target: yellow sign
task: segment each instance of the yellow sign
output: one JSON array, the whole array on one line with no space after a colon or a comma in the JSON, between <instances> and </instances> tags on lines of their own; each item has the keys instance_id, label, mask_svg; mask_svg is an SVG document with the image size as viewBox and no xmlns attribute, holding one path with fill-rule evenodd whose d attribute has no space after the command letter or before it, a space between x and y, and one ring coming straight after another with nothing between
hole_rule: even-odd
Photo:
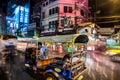
<instances>
[{"instance_id":1,"label":"yellow sign","mask_svg":"<svg viewBox=\"0 0 120 80\"><path fill-rule=\"evenodd\" d=\"M55 68L56 73L57 72L61 72L61 69L59 68Z\"/></svg>"},{"instance_id":2,"label":"yellow sign","mask_svg":"<svg viewBox=\"0 0 120 80\"><path fill-rule=\"evenodd\" d=\"M78 69L76 70L80 70L82 67L83 66L80 66L76 68Z\"/></svg>"}]
</instances>

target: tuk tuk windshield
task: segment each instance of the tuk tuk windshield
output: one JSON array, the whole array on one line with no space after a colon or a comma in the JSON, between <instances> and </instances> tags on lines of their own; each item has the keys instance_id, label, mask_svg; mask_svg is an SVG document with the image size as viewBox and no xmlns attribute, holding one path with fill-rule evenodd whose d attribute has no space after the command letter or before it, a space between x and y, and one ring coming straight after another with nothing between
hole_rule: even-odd
<instances>
[{"instance_id":1,"label":"tuk tuk windshield","mask_svg":"<svg viewBox=\"0 0 120 80\"><path fill-rule=\"evenodd\" d=\"M72 43L66 42L67 43L63 42L65 43L43 43L42 47L45 48L45 51L44 51L46 55L47 58L62 57L66 54L72 54L72 52L75 53L81 53L79 52L85 49L85 44L81 44L75 43L73 47ZM40 48L39 47L39 49L40 49ZM39 54L40 56L40 53Z\"/></svg>"},{"instance_id":2,"label":"tuk tuk windshield","mask_svg":"<svg viewBox=\"0 0 120 80\"><path fill-rule=\"evenodd\" d=\"M64 36L58 37L60 36L46 37L42 37L33 41L32 42L31 44L29 42L28 47L29 45L30 44L30 46L33 46L34 49L32 49L33 50L32 53L33 54L37 56L35 57L37 62L36 61L38 67L39 66L43 65L42 62L43 61L47 61L46 65L49 62L46 60L50 60L58 58L64 61L65 63L66 61L66 56L67 58L67 59L70 63L70 65L72 61L72 63L77 62L79 62L84 60L84 57L83 59L86 49L86 43L82 41L84 41L85 40L81 40L82 42L83 43L79 43L80 40L75 36L74 38L74 35L70 35L68 36ZM36 47L34 48L34 47L36 43ZM43 62L44 64L45 66L45 62ZM76 42L75 40L76 38ZM31 49L30 47L30 51Z\"/></svg>"}]
</instances>

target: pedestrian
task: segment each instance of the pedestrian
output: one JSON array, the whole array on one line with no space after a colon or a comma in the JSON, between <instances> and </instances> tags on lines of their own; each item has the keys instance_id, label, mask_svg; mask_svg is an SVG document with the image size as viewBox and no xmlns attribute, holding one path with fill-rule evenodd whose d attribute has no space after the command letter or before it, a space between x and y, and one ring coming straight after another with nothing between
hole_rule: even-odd
<instances>
[{"instance_id":1,"label":"pedestrian","mask_svg":"<svg viewBox=\"0 0 120 80\"><path fill-rule=\"evenodd\" d=\"M14 64L14 60L15 50L15 46L11 41L9 44L5 46L6 48L7 49L8 49L7 59L8 61L9 62Z\"/></svg>"}]
</instances>

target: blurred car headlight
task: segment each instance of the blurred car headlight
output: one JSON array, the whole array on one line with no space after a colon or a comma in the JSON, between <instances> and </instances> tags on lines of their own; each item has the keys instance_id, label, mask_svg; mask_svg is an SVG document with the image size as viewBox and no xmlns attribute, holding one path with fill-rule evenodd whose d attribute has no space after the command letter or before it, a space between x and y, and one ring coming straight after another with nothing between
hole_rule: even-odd
<instances>
[{"instance_id":1,"label":"blurred car headlight","mask_svg":"<svg viewBox=\"0 0 120 80\"><path fill-rule=\"evenodd\" d=\"M30 67L30 65L29 64L25 64L26 67Z\"/></svg>"}]
</instances>

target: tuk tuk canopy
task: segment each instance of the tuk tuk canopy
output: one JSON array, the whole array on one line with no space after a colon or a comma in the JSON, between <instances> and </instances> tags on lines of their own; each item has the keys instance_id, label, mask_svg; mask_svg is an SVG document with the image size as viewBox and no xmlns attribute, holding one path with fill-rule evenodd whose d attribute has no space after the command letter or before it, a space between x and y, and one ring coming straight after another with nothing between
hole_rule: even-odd
<instances>
[{"instance_id":1,"label":"tuk tuk canopy","mask_svg":"<svg viewBox=\"0 0 120 80\"><path fill-rule=\"evenodd\" d=\"M70 42L73 43L71 42L78 43L87 43L88 41L89 40L87 35L71 34L73 35L65 35L51 36L41 37L37 39L37 42Z\"/></svg>"}]
</instances>

